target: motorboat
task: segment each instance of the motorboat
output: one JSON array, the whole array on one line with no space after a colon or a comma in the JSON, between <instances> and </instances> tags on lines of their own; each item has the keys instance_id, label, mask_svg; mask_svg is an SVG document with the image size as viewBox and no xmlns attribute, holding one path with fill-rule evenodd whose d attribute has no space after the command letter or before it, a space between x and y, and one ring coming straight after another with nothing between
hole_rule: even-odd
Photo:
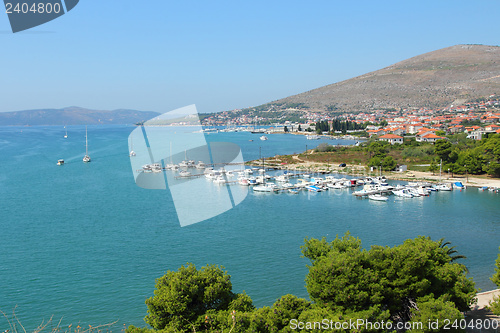
<instances>
[{"instance_id":1,"label":"motorboat","mask_svg":"<svg viewBox=\"0 0 500 333\"><path fill-rule=\"evenodd\" d=\"M368 195L368 197L370 200L381 201L387 201L389 197L378 194L370 194L372 195Z\"/></svg>"},{"instance_id":2,"label":"motorboat","mask_svg":"<svg viewBox=\"0 0 500 333\"><path fill-rule=\"evenodd\" d=\"M438 184L435 186L436 190L441 191L452 191L452 187L445 184Z\"/></svg>"},{"instance_id":3,"label":"motorboat","mask_svg":"<svg viewBox=\"0 0 500 333\"><path fill-rule=\"evenodd\" d=\"M269 184L265 184L256 186L253 187L253 191L258 192L273 192L276 187L276 185L272 183L267 183Z\"/></svg>"},{"instance_id":4,"label":"motorboat","mask_svg":"<svg viewBox=\"0 0 500 333\"><path fill-rule=\"evenodd\" d=\"M402 189L393 189L392 192L395 195L399 197L408 198L413 198L413 196L409 191L409 190L405 188L400 188Z\"/></svg>"},{"instance_id":5,"label":"motorboat","mask_svg":"<svg viewBox=\"0 0 500 333\"><path fill-rule=\"evenodd\" d=\"M264 141L269 139L264 135L263 134L260 138L260 140Z\"/></svg>"},{"instance_id":6,"label":"motorboat","mask_svg":"<svg viewBox=\"0 0 500 333\"><path fill-rule=\"evenodd\" d=\"M60 159L57 161L57 165L64 165L64 159Z\"/></svg>"}]
</instances>

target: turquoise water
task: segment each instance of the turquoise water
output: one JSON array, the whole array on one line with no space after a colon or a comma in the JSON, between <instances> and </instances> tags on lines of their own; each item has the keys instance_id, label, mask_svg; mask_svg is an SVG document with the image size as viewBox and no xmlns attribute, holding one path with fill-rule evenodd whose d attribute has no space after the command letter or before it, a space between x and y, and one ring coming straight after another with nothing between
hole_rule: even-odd
<instances>
[{"instance_id":1,"label":"turquoise water","mask_svg":"<svg viewBox=\"0 0 500 333\"><path fill-rule=\"evenodd\" d=\"M134 184L128 155L127 138L134 126L103 126L89 127L89 147L92 163L84 164L81 160L85 150L85 127L68 127L68 139L63 139L64 129L57 127L0 127L0 311L9 312L17 305L17 315L27 328L33 328L44 319L63 317L63 324L96 325L116 321L119 328L124 324L145 325L142 319L146 314L145 299L152 296L156 278L191 261L200 267L208 263L223 265L232 277L234 292L246 291L258 306L271 305L279 296L290 293L303 297L308 296L304 284L307 260L300 257L300 247L305 236L333 238L348 231L361 239L365 248L375 244L392 246L419 235L427 235L435 239L443 237L469 258L464 261L477 285L485 291L495 287L490 281L500 242L499 195L470 188L463 191L434 193L429 197L401 201L391 197L387 203L357 199L346 190L317 193L283 194L249 194L242 204L218 217L180 229L169 191L143 190ZM245 160L258 158L260 146L264 156L302 151L321 142L290 135L268 135L269 141L260 141L258 134L242 133L219 133L206 136L210 141L230 141L241 145ZM60 157L66 159L66 165L58 168L55 164ZM0 321L0 331L8 328L3 317Z\"/></svg>"}]
</instances>

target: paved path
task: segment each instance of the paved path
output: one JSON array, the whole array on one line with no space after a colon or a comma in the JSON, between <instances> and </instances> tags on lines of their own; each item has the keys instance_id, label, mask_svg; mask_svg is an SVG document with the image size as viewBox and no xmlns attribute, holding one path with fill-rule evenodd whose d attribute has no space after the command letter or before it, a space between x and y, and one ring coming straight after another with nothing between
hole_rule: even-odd
<instances>
[{"instance_id":1,"label":"paved path","mask_svg":"<svg viewBox=\"0 0 500 333\"><path fill-rule=\"evenodd\" d=\"M477 300L476 304L472 306L472 310L466 314L467 322L474 321L474 323L482 322L484 323L487 319L490 323L494 320L497 320L499 324L498 326L500 327L500 316L496 316L490 311L485 308L493 298L495 296L500 297L500 289L479 293L477 295ZM472 333L500 333L500 328L494 329L487 329L469 328L465 331Z\"/></svg>"}]
</instances>

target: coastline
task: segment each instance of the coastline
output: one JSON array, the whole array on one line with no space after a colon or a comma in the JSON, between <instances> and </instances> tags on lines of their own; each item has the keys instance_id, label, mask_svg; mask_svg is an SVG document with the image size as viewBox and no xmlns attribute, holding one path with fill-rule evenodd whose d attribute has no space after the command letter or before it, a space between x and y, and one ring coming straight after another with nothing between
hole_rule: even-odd
<instances>
[{"instance_id":1,"label":"coastline","mask_svg":"<svg viewBox=\"0 0 500 333\"><path fill-rule=\"evenodd\" d=\"M339 167L337 163L324 163L304 160L297 155L291 155L294 163L290 164L283 161L284 156L277 155L265 160L266 167L285 170L286 169L291 170L324 173L330 172L356 176L373 176L379 174L376 172L367 172L368 166L348 164L344 167ZM447 183L461 182L465 186L481 188L484 187L493 187L500 188L500 178L492 178L488 176L456 175L451 176L446 173L442 173L441 177L435 173L424 171L416 171L410 170L403 172L390 171L381 173L388 179L394 180L411 181L440 182ZM247 162L247 164L257 166L262 166L262 162L258 160ZM313 149L307 154L314 154Z\"/></svg>"}]
</instances>

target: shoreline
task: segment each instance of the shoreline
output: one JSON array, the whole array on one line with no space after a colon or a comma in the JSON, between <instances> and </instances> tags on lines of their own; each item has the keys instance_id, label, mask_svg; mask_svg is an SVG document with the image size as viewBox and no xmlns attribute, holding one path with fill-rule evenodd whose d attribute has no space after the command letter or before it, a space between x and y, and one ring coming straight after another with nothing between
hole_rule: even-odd
<instances>
[{"instance_id":1,"label":"shoreline","mask_svg":"<svg viewBox=\"0 0 500 333\"><path fill-rule=\"evenodd\" d=\"M500 188L500 178L490 178L487 176L482 177L467 175L455 175L451 177L446 173L441 175L425 171L416 171L410 170L403 172L390 171L382 173L386 178L391 180L412 181L438 182L449 183L459 182L468 187L475 187L479 188L486 187L493 187ZM362 177L363 176L376 176L378 172L366 172L368 167L363 165L356 165L348 164L344 167L340 167L336 164L307 161L300 159L298 155L291 155L293 160L297 162L293 164L285 164L280 160L281 156L280 154L265 160L266 167L277 169L286 170L305 171L323 173L331 172L336 173ZM262 162L258 160L248 161L246 165L262 166ZM312 149L309 154L313 153Z\"/></svg>"}]
</instances>

